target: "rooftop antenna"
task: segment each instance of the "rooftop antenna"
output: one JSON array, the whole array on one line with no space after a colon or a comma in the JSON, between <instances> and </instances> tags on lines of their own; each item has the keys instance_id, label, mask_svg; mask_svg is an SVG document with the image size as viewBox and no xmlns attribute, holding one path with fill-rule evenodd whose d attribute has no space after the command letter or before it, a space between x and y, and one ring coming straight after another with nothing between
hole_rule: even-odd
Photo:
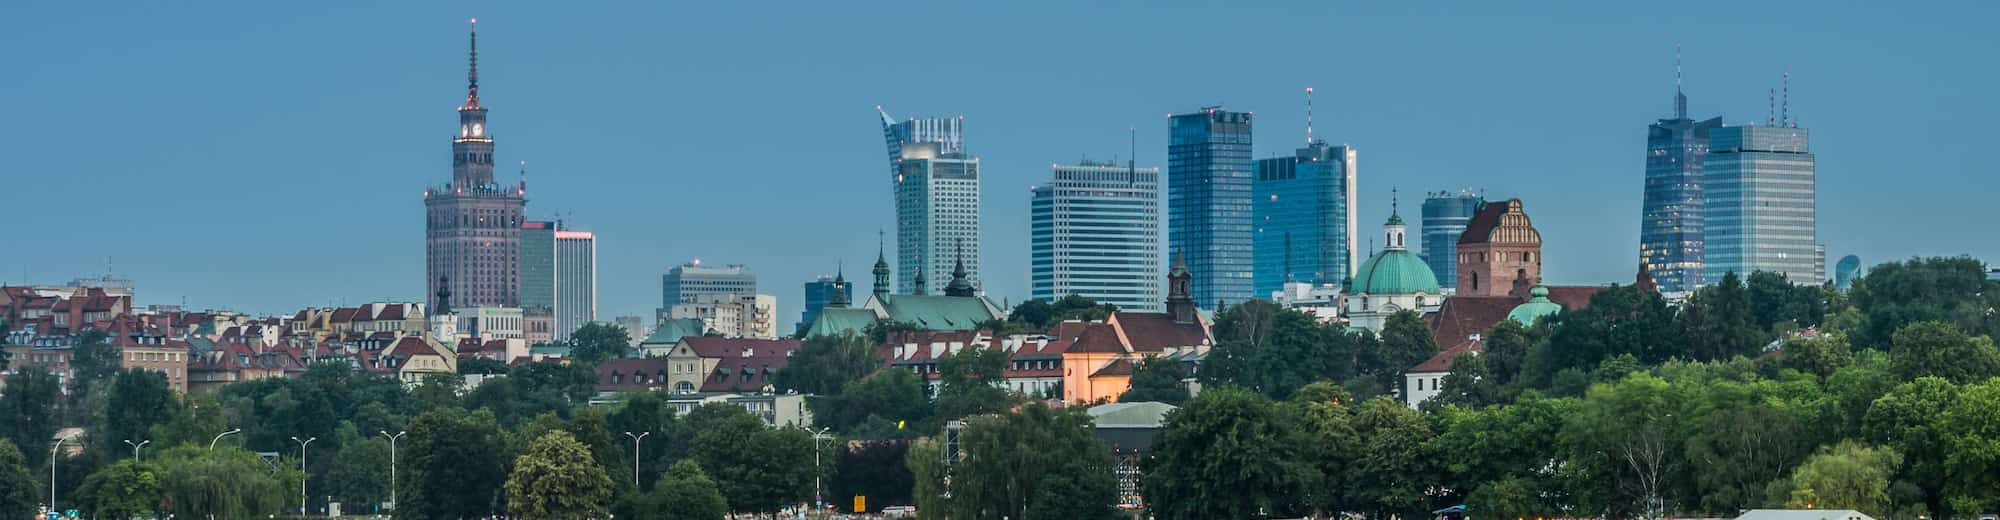
<instances>
[{"instance_id":1,"label":"rooftop antenna","mask_svg":"<svg viewBox=\"0 0 2000 520\"><path fill-rule=\"evenodd\" d=\"M1676 86L1675 107L1677 119L1686 119L1686 98L1682 89L1683 80L1681 44L1676 43L1675 65L1676 73Z\"/></svg>"},{"instance_id":2,"label":"rooftop antenna","mask_svg":"<svg viewBox=\"0 0 2000 520\"><path fill-rule=\"evenodd\" d=\"M1309 86L1305 88L1306 98L1306 128L1307 132L1306 141L1309 147L1313 142L1313 107L1312 100L1314 89Z\"/></svg>"},{"instance_id":3,"label":"rooftop antenna","mask_svg":"<svg viewBox=\"0 0 2000 520\"><path fill-rule=\"evenodd\" d=\"M1776 93L1775 89L1767 89L1767 93L1769 106L1767 109L1767 125L1775 126L1777 121L1776 116L1777 111L1776 106Z\"/></svg>"},{"instance_id":4,"label":"rooftop antenna","mask_svg":"<svg viewBox=\"0 0 2000 520\"><path fill-rule=\"evenodd\" d=\"M1780 126L1792 126L1788 113L1789 97L1789 73L1788 69L1784 71L1782 78L1782 95L1780 107L1780 117L1779 122Z\"/></svg>"}]
</instances>

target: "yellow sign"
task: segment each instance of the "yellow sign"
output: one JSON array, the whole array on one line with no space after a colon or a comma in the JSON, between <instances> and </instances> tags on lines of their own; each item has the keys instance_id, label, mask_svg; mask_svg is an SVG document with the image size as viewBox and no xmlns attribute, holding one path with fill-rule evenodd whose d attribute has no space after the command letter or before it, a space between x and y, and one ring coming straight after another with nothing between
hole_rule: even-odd
<instances>
[{"instance_id":1,"label":"yellow sign","mask_svg":"<svg viewBox=\"0 0 2000 520\"><path fill-rule=\"evenodd\" d=\"M865 496L857 495L853 497L853 513L863 513L866 509L866 500Z\"/></svg>"}]
</instances>

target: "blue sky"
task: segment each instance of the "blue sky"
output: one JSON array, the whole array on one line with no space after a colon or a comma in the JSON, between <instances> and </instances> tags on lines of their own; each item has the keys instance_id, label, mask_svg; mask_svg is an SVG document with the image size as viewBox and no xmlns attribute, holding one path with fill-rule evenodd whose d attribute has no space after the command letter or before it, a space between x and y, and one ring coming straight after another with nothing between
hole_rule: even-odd
<instances>
[{"instance_id":1,"label":"blue sky","mask_svg":"<svg viewBox=\"0 0 2000 520\"><path fill-rule=\"evenodd\" d=\"M1791 70L1790 113L1812 132L1819 169L1820 236L1831 259L1856 253L1869 263L1914 255L1967 254L2000 261L1991 218L1990 122L1997 120L1995 2L1682 2L1391 3L1375 2L148 2L118 7L37 0L0 3L0 199L10 216L0 281L44 283L103 273L106 259L139 284L140 301L268 313L381 299L417 300L423 290L422 186L449 179L449 140L464 91L466 18L481 18L481 89L501 165L528 161L531 216L557 215L600 235L600 316L652 315L663 270L689 259L750 265L791 323L797 317L801 283L845 260L850 277L861 278L893 213L875 105L899 117L964 114L969 149L984 160L986 288L1015 302L1027 296L1027 187L1047 179L1051 162L1128 156L1127 129L1136 125L1140 165L1164 164L1165 115L1216 103L1257 113L1257 156L1287 153L1304 140L1303 87L1316 87L1317 135L1358 147L1364 233L1386 216L1392 186L1407 194L1466 187L1522 198L1545 238L1545 274L1553 283L1629 282L1635 269L1645 124L1671 113L1674 44L1683 45L1691 113L1741 123L1764 119L1767 91Z\"/></svg>"}]
</instances>

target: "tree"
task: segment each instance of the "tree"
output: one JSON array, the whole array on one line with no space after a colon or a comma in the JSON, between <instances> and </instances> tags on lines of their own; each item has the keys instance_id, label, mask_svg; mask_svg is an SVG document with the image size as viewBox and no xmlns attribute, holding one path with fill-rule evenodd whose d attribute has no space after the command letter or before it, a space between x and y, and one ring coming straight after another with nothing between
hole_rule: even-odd
<instances>
[{"instance_id":1,"label":"tree","mask_svg":"<svg viewBox=\"0 0 2000 520\"><path fill-rule=\"evenodd\" d=\"M1160 357L1146 357L1137 363L1130 378L1130 385L1124 394L1119 397L1119 402L1136 402L1153 401L1176 405L1180 404L1190 397L1184 381L1187 377L1185 368L1180 361L1167 359Z\"/></svg>"},{"instance_id":2,"label":"tree","mask_svg":"<svg viewBox=\"0 0 2000 520\"><path fill-rule=\"evenodd\" d=\"M1262 300L1251 300L1227 309L1220 314L1213 329L1217 344L1205 362L1199 376L1205 385L1233 385L1256 391L1274 399L1288 398L1295 389L1317 381L1345 379L1353 374L1356 347L1352 336L1317 322L1311 316Z\"/></svg>"},{"instance_id":3,"label":"tree","mask_svg":"<svg viewBox=\"0 0 2000 520\"><path fill-rule=\"evenodd\" d=\"M290 464L279 462L277 472L254 453L235 447L222 447L212 450L192 445L182 445L160 451L154 461L162 470L160 479L163 511L179 518L243 518L266 517L283 512L296 496L302 476L294 459Z\"/></svg>"},{"instance_id":4,"label":"tree","mask_svg":"<svg viewBox=\"0 0 2000 520\"><path fill-rule=\"evenodd\" d=\"M500 375L506 375L510 369L506 363L500 360L480 357L461 358L457 366L459 374Z\"/></svg>"},{"instance_id":5,"label":"tree","mask_svg":"<svg viewBox=\"0 0 2000 520\"><path fill-rule=\"evenodd\" d=\"M1688 342L1687 351L1693 360L1712 360L1727 359L1734 356L1753 356L1764 343L1764 332L1754 323L1751 315L1749 295L1735 272L1728 272L1719 283L1698 289L1685 305L1681 320L1682 337Z\"/></svg>"},{"instance_id":6,"label":"tree","mask_svg":"<svg viewBox=\"0 0 2000 520\"><path fill-rule=\"evenodd\" d=\"M1388 396L1380 396L1362 403L1355 415L1353 423L1360 450L1344 479L1348 507L1368 513L1373 518L1421 518L1428 510L1425 500L1430 482L1410 476L1431 474L1427 444L1433 436L1424 416Z\"/></svg>"},{"instance_id":7,"label":"tree","mask_svg":"<svg viewBox=\"0 0 2000 520\"><path fill-rule=\"evenodd\" d=\"M1094 436L1091 418L1081 406L1057 411L1040 402L1033 402L1011 413L969 419L960 439L963 456L954 469L951 508L956 518L1089 519L1112 519L1116 500L1116 485L1108 449Z\"/></svg>"},{"instance_id":8,"label":"tree","mask_svg":"<svg viewBox=\"0 0 2000 520\"><path fill-rule=\"evenodd\" d=\"M1890 512L1889 486L1902 457L1893 449L1872 447L1849 440L1833 446L1826 446L1793 470L1785 485L1782 499L1786 507L1816 509L1854 509L1868 514L1887 516Z\"/></svg>"},{"instance_id":9,"label":"tree","mask_svg":"<svg viewBox=\"0 0 2000 520\"><path fill-rule=\"evenodd\" d=\"M1930 257L1876 265L1855 282L1849 293L1850 300L1863 316L1865 324L1854 338L1857 345L1881 346L1890 343L1894 333L1913 323L1925 321L1949 321L1976 335L2000 336L2000 316L1990 310L2000 307L2000 281L1987 280L1983 263L1968 257Z\"/></svg>"},{"instance_id":10,"label":"tree","mask_svg":"<svg viewBox=\"0 0 2000 520\"><path fill-rule=\"evenodd\" d=\"M1305 500L1313 511L1330 514L1338 511L1345 498L1339 491L1345 486L1348 469L1360 448L1359 441L1353 426L1350 407L1354 398L1346 389L1330 381L1321 381L1300 388L1283 406L1285 413L1290 416L1303 457L1321 478L1320 484L1311 488Z\"/></svg>"},{"instance_id":11,"label":"tree","mask_svg":"<svg viewBox=\"0 0 2000 520\"><path fill-rule=\"evenodd\" d=\"M1055 322L1055 312L1050 302L1040 299L1028 299L1016 305L1007 318L1008 321L1019 323L1031 329L1045 331Z\"/></svg>"},{"instance_id":12,"label":"tree","mask_svg":"<svg viewBox=\"0 0 2000 520\"><path fill-rule=\"evenodd\" d=\"M1572 368L1587 371L1599 365L1603 360L1627 353L1639 361L1648 364L1656 364L1677 356L1685 357L1685 347L1677 332L1673 313L1657 293L1641 290L1635 286L1613 286L1593 294L1590 304L1582 309L1560 313L1542 320L1550 330L1547 342L1535 343L1523 374L1534 388L1548 388L1557 372Z\"/></svg>"},{"instance_id":13,"label":"tree","mask_svg":"<svg viewBox=\"0 0 2000 520\"><path fill-rule=\"evenodd\" d=\"M1251 518L1261 513L1296 513L1308 507L1304 502L1321 479L1319 472L1307 461L1299 432L1267 397L1244 389L1227 386L1208 388L1167 416L1165 425L1154 441L1152 456L1145 462L1144 493L1151 509L1161 518Z\"/></svg>"},{"instance_id":14,"label":"tree","mask_svg":"<svg viewBox=\"0 0 2000 520\"><path fill-rule=\"evenodd\" d=\"M117 373L112 380L103 424L93 435L92 447L114 453L124 452L126 446L121 440L137 443L150 439L150 432L154 426L166 423L179 413L180 403L168 386L164 373L138 368L132 368Z\"/></svg>"},{"instance_id":15,"label":"tree","mask_svg":"<svg viewBox=\"0 0 2000 520\"><path fill-rule=\"evenodd\" d=\"M1441 380L1440 393L1421 404L1427 411L1450 405L1469 407L1482 407L1506 402L1505 391L1487 356L1472 352L1463 352L1455 357L1450 370Z\"/></svg>"},{"instance_id":16,"label":"tree","mask_svg":"<svg viewBox=\"0 0 2000 520\"><path fill-rule=\"evenodd\" d=\"M71 381L71 396L86 396L96 382L115 376L119 369L121 353L117 347L111 345L109 336L103 331L92 329L80 333L73 341L74 347L70 367L72 372Z\"/></svg>"},{"instance_id":17,"label":"tree","mask_svg":"<svg viewBox=\"0 0 2000 520\"><path fill-rule=\"evenodd\" d=\"M1836 334L1826 334L1814 337L1787 338L1781 345L1777 364L1780 368L1796 370L1822 378L1830 377L1842 368L1852 364L1854 360L1854 354L1850 348L1846 337Z\"/></svg>"},{"instance_id":18,"label":"tree","mask_svg":"<svg viewBox=\"0 0 2000 520\"><path fill-rule=\"evenodd\" d=\"M123 459L87 476L77 494L86 498L87 509L100 518L129 518L154 516L159 510L163 496L160 479L163 472L157 465L132 459Z\"/></svg>"},{"instance_id":19,"label":"tree","mask_svg":"<svg viewBox=\"0 0 2000 520\"><path fill-rule=\"evenodd\" d=\"M888 505L908 505L913 503L912 492L916 483L914 475L905 463L912 441L897 439L888 440L840 443L832 456L831 469L834 474L827 479L827 498L842 510L852 513L849 496L865 496L872 509L878 510Z\"/></svg>"},{"instance_id":20,"label":"tree","mask_svg":"<svg viewBox=\"0 0 2000 520\"><path fill-rule=\"evenodd\" d=\"M42 503L42 498L35 490L40 488L40 483L33 477L22 451L17 448L13 442L0 438L0 518L32 518L37 512L37 505Z\"/></svg>"},{"instance_id":21,"label":"tree","mask_svg":"<svg viewBox=\"0 0 2000 520\"><path fill-rule=\"evenodd\" d=\"M526 452L516 458L513 471L505 485L508 495L509 513L529 518L574 519L580 520L601 517L607 513L613 484L587 448L568 432L557 430L545 434L533 441Z\"/></svg>"},{"instance_id":22,"label":"tree","mask_svg":"<svg viewBox=\"0 0 2000 520\"><path fill-rule=\"evenodd\" d=\"M839 393L843 387L874 372L882 366L882 362L876 358L874 345L857 336L818 336L806 339L785 368L773 376L774 385L781 390L788 390L809 395L831 395Z\"/></svg>"},{"instance_id":23,"label":"tree","mask_svg":"<svg viewBox=\"0 0 2000 520\"><path fill-rule=\"evenodd\" d=\"M25 464L31 467L43 465L46 461L38 447L53 437L57 426L57 402L61 394L60 383L55 376L41 366L25 365L7 376L0 397L0 439L8 440L17 446L24 445L33 447L26 454Z\"/></svg>"},{"instance_id":24,"label":"tree","mask_svg":"<svg viewBox=\"0 0 2000 520\"><path fill-rule=\"evenodd\" d=\"M1662 515L1669 477L1680 464L1681 439L1670 430L1675 413L1687 401L1664 380L1646 373L1635 373L1620 381L1593 385L1568 421L1557 440L1564 448L1566 459L1579 466L1586 479L1596 483L1589 491L1610 507L1611 516L1644 514L1647 518Z\"/></svg>"},{"instance_id":25,"label":"tree","mask_svg":"<svg viewBox=\"0 0 2000 520\"><path fill-rule=\"evenodd\" d=\"M2000 507L2000 377L1964 387L1957 402L1946 410L1938 427L1942 431L1950 454L1946 460L1946 470L1954 477L1946 489L1953 509L1960 512L1989 512Z\"/></svg>"},{"instance_id":26,"label":"tree","mask_svg":"<svg viewBox=\"0 0 2000 520\"><path fill-rule=\"evenodd\" d=\"M1439 347L1428 327L1416 312L1408 309L1393 313L1385 322L1376 353L1364 357L1363 372L1374 376L1384 388L1408 390L1402 388L1404 381L1403 374L1409 369L1437 354Z\"/></svg>"},{"instance_id":27,"label":"tree","mask_svg":"<svg viewBox=\"0 0 2000 520\"><path fill-rule=\"evenodd\" d=\"M1969 337L1954 324L1940 321L1925 321L1910 324L1894 333L1890 353L1893 370L1904 379L1912 379L1925 376L1939 376L1958 384L1969 384L2000 375L2000 353L1988 337Z\"/></svg>"},{"instance_id":28,"label":"tree","mask_svg":"<svg viewBox=\"0 0 2000 520\"><path fill-rule=\"evenodd\" d=\"M622 401L605 417L605 430L622 438L622 432L631 432L636 435L649 431L657 441L650 445L642 445L639 453L641 480L634 484L634 489L647 489L645 483L653 480L677 460L685 456L687 448L682 440L688 435L675 415L674 406L657 392L633 392L621 395ZM623 442L615 444L619 452L615 467L631 468L633 453L626 452L633 446ZM614 481L619 480L619 474L614 474Z\"/></svg>"},{"instance_id":29,"label":"tree","mask_svg":"<svg viewBox=\"0 0 2000 520\"><path fill-rule=\"evenodd\" d=\"M1783 272L1761 271L1750 273L1746 285L1752 320L1761 330L1773 333L1780 332L1784 329L1812 327L1821 324L1828 307L1827 302L1828 293L1820 287L1812 285L1794 285Z\"/></svg>"},{"instance_id":30,"label":"tree","mask_svg":"<svg viewBox=\"0 0 2000 520\"><path fill-rule=\"evenodd\" d=\"M674 464L666 474L642 500L645 505L637 518L644 520L722 520L728 512L728 504L718 489L717 484L708 477L699 466L691 461L681 461Z\"/></svg>"},{"instance_id":31,"label":"tree","mask_svg":"<svg viewBox=\"0 0 2000 520\"><path fill-rule=\"evenodd\" d=\"M1452 406L1444 407L1436 417L1439 435L1431 442L1431 452L1447 478L1445 488L1467 494L1468 507L1483 500L1489 506L1505 506L1497 509L1481 508L1476 510L1502 512L1510 516L1555 516L1544 501L1519 499L1522 493L1537 497L1558 492L1560 485L1554 473L1544 469L1558 466L1564 456L1547 440L1557 438L1562 430L1564 418L1573 413L1577 403L1572 399L1548 399L1531 392L1512 404L1479 408Z\"/></svg>"},{"instance_id":32,"label":"tree","mask_svg":"<svg viewBox=\"0 0 2000 520\"><path fill-rule=\"evenodd\" d=\"M1009 361L1008 351L981 346L969 346L939 359L937 366L940 376L936 405L937 415L940 419L947 420L975 415L1001 412L1011 407L1015 399L1001 384L1004 380L1004 373Z\"/></svg>"},{"instance_id":33,"label":"tree","mask_svg":"<svg viewBox=\"0 0 2000 520\"><path fill-rule=\"evenodd\" d=\"M932 405L926 394L926 384L920 377L905 368L880 371L848 386L839 394L808 397L808 405L814 410L814 423L844 433L853 433L863 425L878 421L893 424L901 422L907 426L920 424L932 417ZM908 427L912 433L918 430L929 431L928 427Z\"/></svg>"},{"instance_id":34,"label":"tree","mask_svg":"<svg viewBox=\"0 0 2000 520\"><path fill-rule=\"evenodd\" d=\"M601 361L626 357L631 347L631 339L628 332L622 327L615 324L597 323L589 323L579 328L570 335L569 343L571 348L570 358L581 363L593 365Z\"/></svg>"},{"instance_id":35,"label":"tree","mask_svg":"<svg viewBox=\"0 0 2000 520\"><path fill-rule=\"evenodd\" d=\"M1960 390L1949 381L1938 377L1923 377L1898 386L1874 402L1867 411L1863 423L1863 432L1868 440L1893 448L1905 458L1896 478L1917 487L1932 518L1948 518L1951 511L1946 507L1945 487L1953 480L1945 467L1951 452L1939 419L1956 406Z\"/></svg>"},{"instance_id":36,"label":"tree","mask_svg":"<svg viewBox=\"0 0 2000 520\"><path fill-rule=\"evenodd\" d=\"M692 434L690 455L714 480L733 510L748 512L773 512L786 505L798 503L809 496L815 472L813 465L813 440L809 434L798 428L775 429L764 426L761 421L739 406L716 403L704 405L690 413L686 420Z\"/></svg>"},{"instance_id":37,"label":"tree","mask_svg":"<svg viewBox=\"0 0 2000 520\"><path fill-rule=\"evenodd\" d=\"M947 469L940 446L936 441L925 440L912 443L903 463L910 470L914 483L912 491L913 499L920 519L925 520L935 520L944 519L949 506L946 496L945 480Z\"/></svg>"},{"instance_id":38,"label":"tree","mask_svg":"<svg viewBox=\"0 0 2000 520\"><path fill-rule=\"evenodd\" d=\"M1048 327L1066 321L1103 321L1118 310L1118 306L1108 303L1100 303L1079 294L1071 294L1058 300L1051 305Z\"/></svg>"},{"instance_id":39,"label":"tree","mask_svg":"<svg viewBox=\"0 0 2000 520\"><path fill-rule=\"evenodd\" d=\"M469 413L454 409L439 409L423 413L410 421L407 439L403 441L399 462L403 471L398 480L398 513L418 518L463 518L490 515L495 509L496 497L507 477L504 467L497 421L491 412L482 410Z\"/></svg>"},{"instance_id":40,"label":"tree","mask_svg":"<svg viewBox=\"0 0 2000 520\"><path fill-rule=\"evenodd\" d=\"M344 422L337 430L336 438L339 449L332 458L332 463L320 485L329 494L358 511L367 511L375 505L387 501L390 496L390 471L391 457L389 441L379 435L365 436L350 422Z\"/></svg>"}]
</instances>

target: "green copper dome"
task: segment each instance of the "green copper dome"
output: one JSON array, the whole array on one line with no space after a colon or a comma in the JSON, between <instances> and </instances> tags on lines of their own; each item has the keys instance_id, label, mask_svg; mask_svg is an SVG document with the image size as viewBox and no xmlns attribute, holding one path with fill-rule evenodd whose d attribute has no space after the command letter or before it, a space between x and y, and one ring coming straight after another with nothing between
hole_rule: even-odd
<instances>
[{"instance_id":1,"label":"green copper dome","mask_svg":"<svg viewBox=\"0 0 2000 520\"><path fill-rule=\"evenodd\" d=\"M1415 293L1440 294L1441 290L1435 274L1423 260L1414 254L1402 249L1393 249L1379 253L1363 264L1357 271L1349 293L1392 294L1408 294Z\"/></svg>"},{"instance_id":2,"label":"green copper dome","mask_svg":"<svg viewBox=\"0 0 2000 520\"><path fill-rule=\"evenodd\" d=\"M1507 318L1523 325L1532 326L1539 319L1556 314L1564 310L1562 306L1551 301L1548 297L1548 291L1546 287L1538 286L1531 290L1531 300L1517 306L1509 312Z\"/></svg>"}]
</instances>

